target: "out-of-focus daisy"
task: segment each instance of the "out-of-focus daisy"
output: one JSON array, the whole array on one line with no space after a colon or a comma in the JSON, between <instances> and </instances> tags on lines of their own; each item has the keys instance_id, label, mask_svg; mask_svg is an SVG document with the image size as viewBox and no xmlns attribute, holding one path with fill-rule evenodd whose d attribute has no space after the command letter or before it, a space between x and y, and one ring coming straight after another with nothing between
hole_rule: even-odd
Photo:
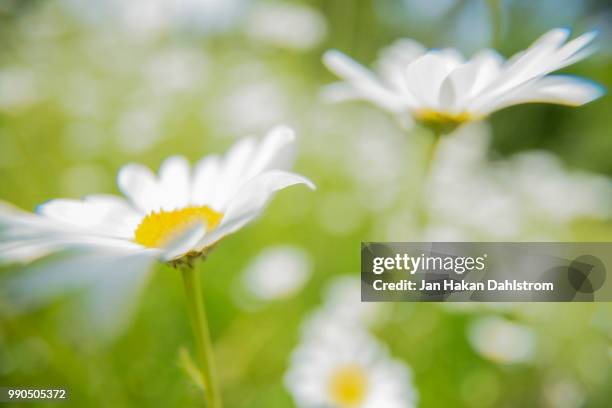
<instances>
[{"instance_id":1,"label":"out-of-focus daisy","mask_svg":"<svg viewBox=\"0 0 612 408\"><path fill-rule=\"evenodd\" d=\"M333 330L334 325L324 325L306 333L303 341L293 353L289 370L285 377L285 383L299 408L408 408L416 405L416 393L412 383L412 375L410 369L403 363L390 357L384 347L363 330ZM321 330L322 326L332 330Z\"/></svg>"},{"instance_id":2,"label":"out-of-focus daisy","mask_svg":"<svg viewBox=\"0 0 612 408\"><path fill-rule=\"evenodd\" d=\"M95 283L96 296L92 296L91 310L108 321L105 304L112 308L121 302L110 301L106 298L127 297L139 288L156 260L177 264L188 264L196 258L207 254L214 245L227 235L240 229L260 215L276 191L295 184L314 186L308 179L289 171L295 155L294 131L284 127L272 129L261 141L251 138L240 140L223 156L212 155L204 158L191 170L186 158L176 156L168 159L162 164L157 176L141 164L127 164L118 173L118 185L125 197L106 195L93 195L80 200L63 199L51 200L39 206L35 215L5 204L0 205L0 262L30 261L53 252L66 251L72 256L56 259L31 271L20 273L4 287L10 297L24 304L40 302L55 295Z\"/></svg>"},{"instance_id":3,"label":"out-of-focus daisy","mask_svg":"<svg viewBox=\"0 0 612 408\"><path fill-rule=\"evenodd\" d=\"M408 114L417 121L441 133L450 132L463 123L482 119L493 112L512 105L534 102L551 103L578 106L594 100L603 94L602 87L584 79L565 75L547 75L576 62L590 54L595 33L589 32L567 42L570 32L566 29L553 29L542 36L527 49L518 53L506 61L494 50L488 49L479 52L467 60L455 49L427 50L417 43L407 42L400 48L396 46L386 53L382 61L387 67L374 74L339 51L333 50L326 52L323 59L328 68L346 81L332 86L327 92L332 99L364 99L397 114Z\"/></svg>"},{"instance_id":4,"label":"out-of-focus daisy","mask_svg":"<svg viewBox=\"0 0 612 408\"><path fill-rule=\"evenodd\" d=\"M546 152L533 151L515 155L503 160L492 161L486 156L490 140L490 132L486 124L480 123L463 127L456 132L453 137L440 144L429 187L429 224L425 239L434 241L455 240L542 240L569 239L571 222L582 219L608 219L612 217L612 180L601 175L568 169L557 157Z\"/></svg>"},{"instance_id":5,"label":"out-of-focus daisy","mask_svg":"<svg viewBox=\"0 0 612 408\"><path fill-rule=\"evenodd\" d=\"M533 357L535 352L536 339L535 335L531 329L523 325L509 321L499 317L486 317L478 320L470 325L468 336L469 340L475 350L484 357L494 362L501 363L522 363L530 361Z\"/></svg>"},{"instance_id":6,"label":"out-of-focus daisy","mask_svg":"<svg viewBox=\"0 0 612 408\"><path fill-rule=\"evenodd\" d=\"M310 320L311 324L316 324L321 320L328 321L333 320L336 324L340 324L346 326L371 326L383 319L384 315L382 309L386 306L381 303L361 301L361 283L358 277L348 276L341 276L334 279L329 285L325 293L324 302L319 311L314 313Z\"/></svg>"},{"instance_id":7,"label":"out-of-focus daisy","mask_svg":"<svg viewBox=\"0 0 612 408\"><path fill-rule=\"evenodd\" d=\"M311 262L306 252L300 248L289 246L277 246L268 248L261 252L247 267L242 276L243 284L250 293L261 300L270 300L287 297L296 292L304 285L310 276L311 272Z\"/></svg>"}]
</instances>

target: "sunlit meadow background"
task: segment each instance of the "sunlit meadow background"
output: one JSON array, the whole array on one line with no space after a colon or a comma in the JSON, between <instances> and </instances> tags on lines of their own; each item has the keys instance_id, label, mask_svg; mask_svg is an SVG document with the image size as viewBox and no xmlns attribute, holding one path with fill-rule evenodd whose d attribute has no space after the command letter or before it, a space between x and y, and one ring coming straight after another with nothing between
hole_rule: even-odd
<instances>
[{"instance_id":1,"label":"sunlit meadow background","mask_svg":"<svg viewBox=\"0 0 612 408\"><path fill-rule=\"evenodd\" d=\"M261 220L223 242L200 267L224 396L228 407L291 407L294 403L282 383L291 352L299 341L299 328L305 317L322 303L326 287L338 275L358 275L360 241L439 239L478 240L612 240L611 178L612 174L612 102L608 96L581 108L528 104L497 113L485 124L468 127L443 142L434 170L430 227L421 232L415 213L422 184L422 143L418 131L404 130L393 118L364 103L328 105L320 99L320 87L335 80L319 62L323 50L337 48L367 64L375 59L379 48L400 37L411 37L431 47L455 46L467 54L492 46L508 57L554 26L568 26L579 32L599 28L599 52L568 70L612 88L612 9L607 1L378 0L293 2L237 0L5 0L0 3L0 197L30 211L46 199L103 192L117 193L115 173L122 164L133 160L156 168L167 155L183 154L193 162L209 152L222 152L241 136L261 133L279 122L293 126L298 131L300 150L297 171L313 179L319 188L315 193L297 187L279 194ZM393 303L384 309L372 332L412 369L420 407L608 407L612 405L612 305L604 303L485 306ZM140 306L128 328L113 341L103 341L79 322L79 294L59 299L47 307L21 313L0 298L0 386L65 387L71 392L65 406L143 407L202 406L201 394L183 370L178 350L192 345L180 278L174 269L160 266L143 292ZM6 267L0 277L24 272L18 267ZM276 280L283 274L295 277L280 288Z\"/></svg>"}]
</instances>

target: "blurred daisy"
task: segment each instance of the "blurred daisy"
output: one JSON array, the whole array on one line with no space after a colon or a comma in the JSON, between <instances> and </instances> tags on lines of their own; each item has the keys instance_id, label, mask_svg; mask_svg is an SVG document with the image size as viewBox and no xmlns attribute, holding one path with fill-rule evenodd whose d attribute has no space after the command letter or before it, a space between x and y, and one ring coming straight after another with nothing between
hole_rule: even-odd
<instances>
[{"instance_id":1,"label":"blurred daisy","mask_svg":"<svg viewBox=\"0 0 612 408\"><path fill-rule=\"evenodd\" d=\"M301 289L311 275L311 262L307 253L300 248L289 246L277 246L265 249L249 264L243 273L242 278L245 288L253 295L261 300L270 300L288 297Z\"/></svg>"},{"instance_id":2,"label":"blurred daisy","mask_svg":"<svg viewBox=\"0 0 612 408\"><path fill-rule=\"evenodd\" d=\"M324 302L319 311L314 313L309 322L315 325L320 321L327 321L332 320L337 324L341 324L347 326L370 326L382 320L385 315L382 310L387 306L385 304L376 302L361 302L361 283L359 278L352 276L341 276L336 278L329 284L325 293Z\"/></svg>"},{"instance_id":3,"label":"blurred daisy","mask_svg":"<svg viewBox=\"0 0 612 408\"><path fill-rule=\"evenodd\" d=\"M473 348L481 355L485 358L498 363L522 363L530 361L533 357L535 353L536 336L531 329L523 325L509 321L499 317L482 318L471 324L468 337Z\"/></svg>"},{"instance_id":4,"label":"blurred daisy","mask_svg":"<svg viewBox=\"0 0 612 408\"><path fill-rule=\"evenodd\" d=\"M518 53L506 61L495 50L487 49L479 52L467 60L455 49L440 49L425 50L420 44L410 41L399 43L383 54L381 69L375 75L339 51L333 50L326 52L323 59L328 68L346 81L327 88L327 96L333 100L364 99L394 113L402 115L408 113L414 120L439 132L447 133L466 122L479 120L496 111L512 105L534 102L550 103L579 106L600 97L604 92L601 86L580 78L564 75L547 75L583 59L591 53L590 45L597 33L589 32L567 42L570 32L566 29L553 29L538 39L526 50Z\"/></svg>"},{"instance_id":5,"label":"blurred daisy","mask_svg":"<svg viewBox=\"0 0 612 408\"><path fill-rule=\"evenodd\" d=\"M91 311L97 313L102 319L109 320L105 307L121 309L122 302L109 301L109 298L130 298L131 290L140 288L154 262L159 260L175 264L188 263L206 254L222 238L240 229L260 215L276 191L295 184L305 184L314 189L312 181L289 171L295 155L294 132L288 128L280 127L270 131L260 142L250 137L239 141L223 156L212 155L204 158L191 170L186 158L176 156L168 159L162 164L157 176L140 164L127 164L118 173L118 186L126 198L108 195L87 196L82 200L60 199L48 201L37 208L37 214L28 213L6 204L0 205L0 262L30 261L53 252L70 249L71 257L56 259L28 273L20 273L4 287L8 295L26 305L47 300L55 295L95 283L96 296L92 297Z\"/></svg>"},{"instance_id":6,"label":"blurred daisy","mask_svg":"<svg viewBox=\"0 0 612 408\"><path fill-rule=\"evenodd\" d=\"M333 325L325 325L331 330L315 330L307 332L302 343L293 353L290 367L285 377L285 383L298 407L305 408L405 408L414 407L416 403L416 393L412 383L412 375L410 369L399 361L391 358L383 347L365 331L356 329L348 331L339 330Z\"/></svg>"},{"instance_id":7,"label":"blurred daisy","mask_svg":"<svg viewBox=\"0 0 612 408\"><path fill-rule=\"evenodd\" d=\"M612 217L612 180L601 175L568 169L561 160L548 152L534 151L517 154L502 160L491 161L487 155L491 137L490 130L484 122L462 127L449 139L439 146L438 159L432 169L429 200L430 224L426 233L426 239L434 241L457 240L548 240L569 239L572 222L582 219L608 219Z\"/></svg>"}]
</instances>

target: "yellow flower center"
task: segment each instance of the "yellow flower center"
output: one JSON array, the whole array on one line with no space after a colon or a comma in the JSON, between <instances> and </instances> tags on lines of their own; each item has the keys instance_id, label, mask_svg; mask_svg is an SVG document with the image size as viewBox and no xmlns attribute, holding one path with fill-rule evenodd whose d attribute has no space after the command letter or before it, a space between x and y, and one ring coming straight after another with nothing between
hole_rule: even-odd
<instances>
[{"instance_id":1,"label":"yellow flower center","mask_svg":"<svg viewBox=\"0 0 612 408\"><path fill-rule=\"evenodd\" d=\"M332 376L329 389L331 397L334 403L341 407L355 407L362 403L365 399L367 391L367 378L363 369L356 365L352 365L342 367L336 370Z\"/></svg>"},{"instance_id":2,"label":"yellow flower center","mask_svg":"<svg viewBox=\"0 0 612 408\"><path fill-rule=\"evenodd\" d=\"M414 118L419 122L428 127L436 131L443 133L449 133L456 129L458 126L467 122L477 120L476 117L468 112L454 113L443 112L430 109L421 109L413 114Z\"/></svg>"},{"instance_id":3,"label":"yellow flower center","mask_svg":"<svg viewBox=\"0 0 612 408\"><path fill-rule=\"evenodd\" d=\"M222 219L223 214L215 211L207 206L191 206L180 209L169 211L160 210L159 212L151 212L143 219L134 232L134 238L136 242L146 247L153 248L158 248L163 246L179 236L188 228L192 226L196 223L204 223L208 230L215 228Z\"/></svg>"}]
</instances>

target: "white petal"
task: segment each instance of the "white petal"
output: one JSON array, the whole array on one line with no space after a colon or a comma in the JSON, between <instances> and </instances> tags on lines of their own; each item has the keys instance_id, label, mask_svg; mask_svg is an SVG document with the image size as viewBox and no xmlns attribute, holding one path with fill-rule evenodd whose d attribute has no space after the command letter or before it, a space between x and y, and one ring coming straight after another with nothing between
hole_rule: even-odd
<instances>
[{"instance_id":1,"label":"white petal","mask_svg":"<svg viewBox=\"0 0 612 408\"><path fill-rule=\"evenodd\" d=\"M468 63L460 66L453 70L443 81L440 87L439 103L438 107L445 112L459 110L462 104L461 102L469 97L470 91L475 81L477 74L477 68L474 64Z\"/></svg>"},{"instance_id":2,"label":"white petal","mask_svg":"<svg viewBox=\"0 0 612 408\"><path fill-rule=\"evenodd\" d=\"M142 216L126 201L119 197L108 195L94 195L86 197L82 200L60 199L51 200L39 206L37 212L46 217L76 227L82 228L94 234L126 238L132 238L134 230Z\"/></svg>"},{"instance_id":3,"label":"white petal","mask_svg":"<svg viewBox=\"0 0 612 408\"><path fill-rule=\"evenodd\" d=\"M561 75L551 75L534 81L518 88L486 107L487 113L507 107L512 105L524 103L552 103L573 106L580 106L601 97L605 92L602 86L595 83L576 77Z\"/></svg>"},{"instance_id":4,"label":"white petal","mask_svg":"<svg viewBox=\"0 0 612 408\"><path fill-rule=\"evenodd\" d=\"M212 208L221 211L225 208L228 201L235 193L244 181L243 176L247 168L249 162L256 148L256 140L251 137L242 139L232 146L228 152L223 156L223 165L216 181L216 190L214 196L209 204Z\"/></svg>"},{"instance_id":5,"label":"white petal","mask_svg":"<svg viewBox=\"0 0 612 408\"><path fill-rule=\"evenodd\" d=\"M294 162L297 151L295 140L296 139L294 130L286 126L278 126L269 131L262 141L258 145L255 154L248 167L245 178L249 179L267 170L277 169L282 170L287 170L291 168Z\"/></svg>"},{"instance_id":6,"label":"white petal","mask_svg":"<svg viewBox=\"0 0 612 408\"><path fill-rule=\"evenodd\" d=\"M79 307L77 311L90 330L94 330L93 338L103 334L106 339L119 333L119 329L125 326L138 299L137 295L149 276L155 259L150 253L119 250L105 251L93 251L71 254L59 259L43 263L21 271L4 282L5 299L13 312L25 312L45 305L61 296L85 290L85 307Z\"/></svg>"},{"instance_id":7,"label":"white petal","mask_svg":"<svg viewBox=\"0 0 612 408\"><path fill-rule=\"evenodd\" d=\"M469 102L473 98L499 75L503 59L494 50L484 50L475 55L471 60L463 64L457 66L446 78L441 85L440 98L441 109L459 112L469 110Z\"/></svg>"},{"instance_id":8,"label":"white petal","mask_svg":"<svg viewBox=\"0 0 612 408\"><path fill-rule=\"evenodd\" d=\"M426 54L418 58L407 67L405 74L408 88L417 101L422 107L435 108L440 108L439 100L442 83L449 73L457 66L458 62L454 57L450 57L438 51L431 51Z\"/></svg>"},{"instance_id":9,"label":"white petal","mask_svg":"<svg viewBox=\"0 0 612 408\"><path fill-rule=\"evenodd\" d=\"M277 170L272 170L258 176L250 181L241 188L231 200L225 214L224 219L230 220L235 217L240 217L249 213L259 213L264 207L275 192L290 186L298 184L306 184L310 189L315 189L314 184L308 179L300 175L289 172Z\"/></svg>"},{"instance_id":10,"label":"white petal","mask_svg":"<svg viewBox=\"0 0 612 408\"><path fill-rule=\"evenodd\" d=\"M199 161L195 167L191 192L191 201L193 204L200 205L209 204L215 201L214 199L218 186L218 178L219 180L222 165L220 157L215 155L210 155Z\"/></svg>"},{"instance_id":11,"label":"white petal","mask_svg":"<svg viewBox=\"0 0 612 408\"><path fill-rule=\"evenodd\" d=\"M196 248L197 251L201 251L208 247L210 247L224 237L239 230L255 219L256 219L259 213L248 213L241 217L236 217L223 223L223 224L205 234L203 238L197 243Z\"/></svg>"},{"instance_id":12,"label":"white petal","mask_svg":"<svg viewBox=\"0 0 612 408\"><path fill-rule=\"evenodd\" d=\"M214 157L203 159L196 167L193 184L191 188L193 202L202 205L207 205L218 211L225 212L229 201L243 185L264 172L274 169L289 169L293 163L296 152L295 135L293 130L283 125L272 129L260 142L253 138L246 138L239 141L233 146L223 158Z\"/></svg>"},{"instance_id":13,"label":"white petal","mask_svg":"<svg viewBox=\"0 0 612 408\"><path fill-rule=\"evenodd\" d=\"M478 74L473 85L472 94L478 93L487 86L499 76L505 59L494 50L490 49L486 49L477 53L473 56L472 61L475 62L478 67Z\"/></svg>"},{"instance_id":14,"label":"white petal","mask_svg":"<svg viewBox=\"0 0 612 408\"><path fill-rule=\"evenodd\" d=\"M28 261L55 251L68 248L118 248L138 250L143 249L129 239L102 235L85 230L81 227L77 227L43 216L26 212L5 203L0 202L0 263Z\"/></svg>"},{"instance_id":15,"label":"white petal","mask_svg":"<svg viewBox=\"0 0 612 408\"><path fill-rule=\"evenodd\" d=\"M339 51L335 50L329 50L323 54L323 61L324 65L338 76L351 82L358 83L368 83L373 86L380 86L380 84L373 73L351 58Z\"/></svg>"},{"instance_id":16,"label":"white petal","mask_svg":"<svg viewBox=\"0 0 612 408\"><path fill-rule=\"evenodd\" d=\"M591 47L588 47L597 36L598 35L597 31L590 31L578 37L564 45L557 53L557 57L560 62L556 70L572 64L590 55L595 50Z\"/></svg>"},{"instance_id":17,"label":"white petal","mask_svg":"<svg viewBox=\"0 0 612 408\"><path fill-rule=\"evenodd\" d=\"M186 254L198 247L199 242L203 239L206 229L206 225L203 223L196 223L184 231L176 238L172 240L163 248L161 258L166 261L171 260Z\"/></svg>"},{"instance_id":18,"label":"white petal","mask_svg":"<svg viewBox=\"0 0 612 408\"><path fill-rule=\"evenodd\" d=\"M122 193L138 208L145 214L150 212L159 210L161 201L163 194L160 190L158 183L154 174L147 167L137 164L128 164L121 168L118 175L118 186Z\"/></svg>"},{"instance_id":19,"label":"white petal","mask_svg":"<svg viewBox=\"0 0 612 408\"><path fill-rule=\"evenodd\" d=\"M36 265L22 270L2 283L5 290L8 302L15 311L24 311L43 306L58 297L86 287L103 278L114 269L111 265L115 267L120 266L125 258L136 256L145 257L150 263L155 259L143 253L136 253L132 251L115 250L109 251L95 250L75 253L67 253L58 259L42 262Z\"/></svg>"},{"instance_id":20,"label":"white petal","mask_svg":"<svg viewBox=\"0 0 612 408\"><path fill-rule=\"evenodd\" d=\"M0 230L2 233L0 237L7 239L7 237L12 238L19 235L18 231L26 231L31 229L56 231L57 230L69 230L65 228L62 229L60 224L56 221L28 212L24 211L13 205L7 202L0 200Z\"/></svg>"},{"instance_id":21,"label":"white petal","mask_svg":"<svg viewBox=\"0 0 612 408\"><path fill-rule=\"evenodd\" d=\"M544 35L525 51L514 56L506 65L501 75L485 90L488 95L488 101L478 103L485 104L518 87L532 80L543 76L576 62L590 54L584 49L597 35L593 32L586 33L564 45L563 44L569 36L570 31L566 29L553 29Z\"/></svg>"},{"instance_id":22,"label":"white petal","mask_svg":"<svg viewBox=\"0 0 612 408\"><path fill-rule=\"evenodd\" d=\"M331 84L327 85L322 88L321 95L322 100L329 103L336 103L354 100L365 99L362 92L355 88L352 84L345 82L336 82Z\"/></svg>"},{"instance_id":23,"label":"white petal","mask_svg":"<svg viewBox=\"0 0 612 408\"><path fill-rule=\"evenodd\" d=\"M174 156L165 160L160 167L159 172L159 185L162 192L162 201L161 208L168 211L185 207L189 204L190 194L190 166L188 161L182 156Z\"/></svg>"},{"instance_id":24,"label":"white petal","mask_svg":"<svg viewBox=\"0 0 612 408\"><path fill-rule=\"evenodd\" d=\"M236 194L229 203L227 210L221 223L217 228L207 233L202 241L198 245L200 248L208 246L217 241L224 236L236 231L257 217L265 207L276 191L297 184L305 184L312 189L315 188L314 184L309 180L302 176L292 173L279 170L271 170L256 177L243 186Z\"/></svg>"},{"instance_id":25,"label":"white petal","mask_svg":"<svg viewBox=\"0 0 612 408\"><path fill-rule=\"evenodd\" d=\"M532 44L528 49L527 52L531 53L534 55L545 53L552 49L558 49L568 38L571 33L570 29L564 28L555 28L550 30L541 36L535 41Z\"/></svg>"},{"instance_id":26,"label":"white petal","mask_svg":"<svg viewBox=\"0 0 612 408\"><path fill-rule=\"evenodd\" d=\"M32 240L25 242L13 242L9 244L6 243L0 244L0 265L14 263L28 263L45 256L62 247L59 244L42 240Z\"/></svg>"},{"instance_id":27,"label":"white petal","mask_svg":"<svg viewBox=\"0 0 612 408\"><path fill-rule=\"evenodd\" d=\"M333 72L340 77L348 81L355 91L354 95L355 99L364 99L380 106L384 109L394 112L402 112L410 107L412 98L408 96L399 94L387 88L368 70L347 56L336 50L326 51L323 57L324 64ZM326 89L323 96L327 99L332 101L338 97L337 91L337 87L333 86ZM343 98L351 95L347 92L343 92Z\"/></svg>"},{"instance_id":28,"label":"white petal","mask_svg":"<svg viewBox=\"0 0 612 408\"><path fill-rule=\"evenodd\" d=\"M86 328L91 328L91 335L96 341L101 342L111 341L124 332L131 322L136 311L143 291L154 269L155 259L143 254L136 254L115 260L107 259L107 273L99 278L85 295L77 311L81 314Z\"/></svg>"},{"instance_id":29,"label":"white petal","mask_svg":"<svg viewBox=\"0 0 612 408\"><path fill-rule=\"evenodd\" d=\"M404 71L408 64L427 52L427 49L421 44L411 39L403 38L394 42L390 45L382 49L379 54L379 58L376 63L377 69L383 79L391 84L400 88L404 87Z\"/></svg>"}]
</instances>

